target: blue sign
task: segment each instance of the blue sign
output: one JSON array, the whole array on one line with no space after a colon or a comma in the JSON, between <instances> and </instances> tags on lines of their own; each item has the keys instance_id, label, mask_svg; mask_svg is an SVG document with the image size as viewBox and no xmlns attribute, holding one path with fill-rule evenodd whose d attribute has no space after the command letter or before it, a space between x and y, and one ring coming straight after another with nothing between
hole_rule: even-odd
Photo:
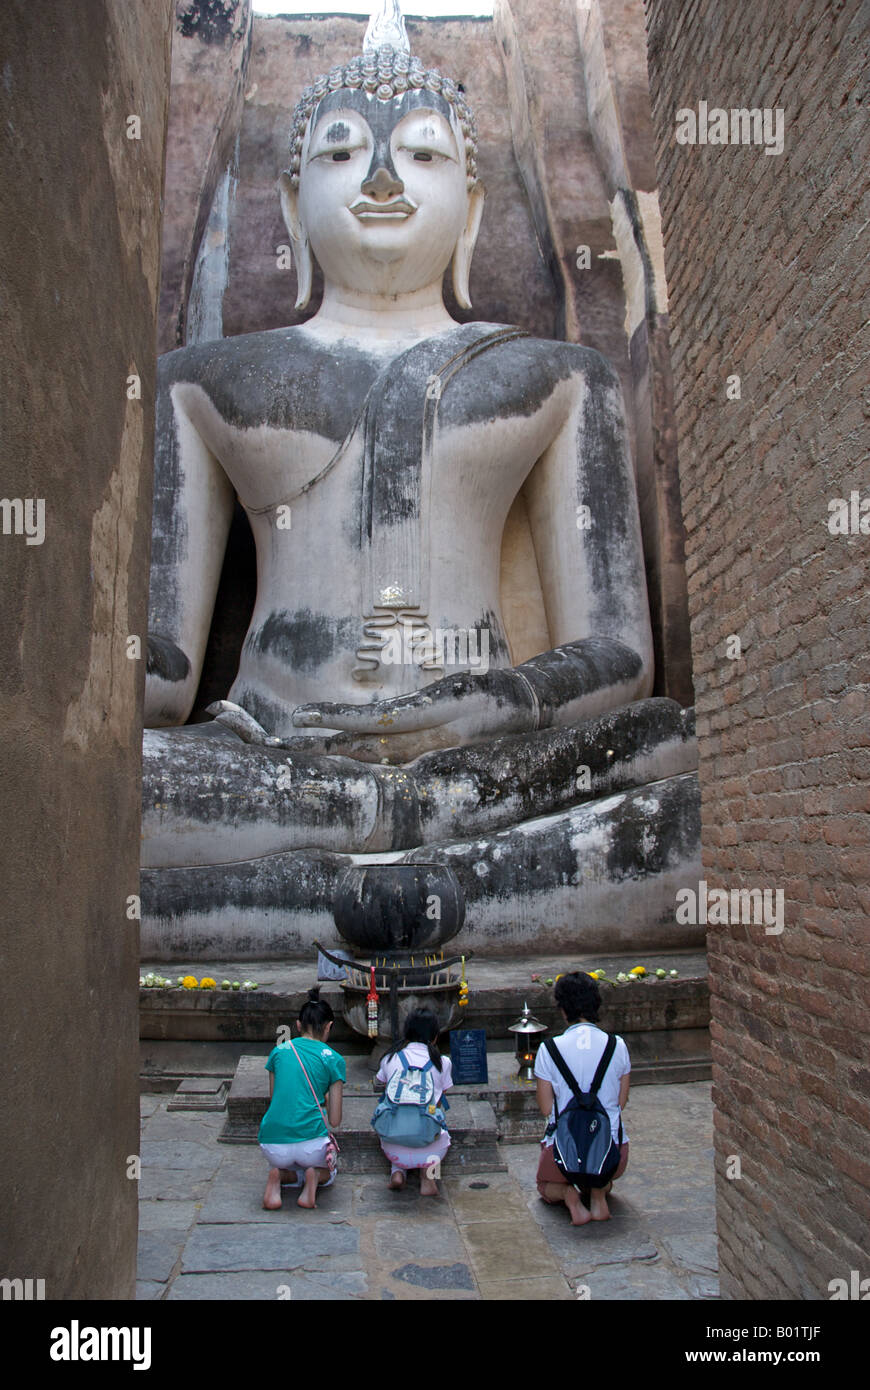
<instances>
[{"instance_id":1,"label":"blue sign","mask_svg":"<svg viewBox=\"0 0 870 1390\"><path fill-rule=\"evenodd\" d=\"M450 1031L450 1054L454 1084L488 1084L488 1071L486 1049L486 1035L483 1029L455 1029Z\"/></svg>"}]
</instances>

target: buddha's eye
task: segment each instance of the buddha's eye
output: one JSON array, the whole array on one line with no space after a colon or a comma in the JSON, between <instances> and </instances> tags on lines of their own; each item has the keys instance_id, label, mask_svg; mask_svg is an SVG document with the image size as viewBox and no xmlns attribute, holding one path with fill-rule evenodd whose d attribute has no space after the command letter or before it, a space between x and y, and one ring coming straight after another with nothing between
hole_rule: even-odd
<instances>
[{"instance_id":1,"label":"buddha's eye","mask_svg":"<svg viewBox=\"0 0 870 1390\"><path fill-rule=\"evenodd\" d=\"M346 151L337 151L332 154L332 162L346 161L351 158L350 152Z\"/></svg>"},{"instance_id":2,"label":"buddha's eye","mask_svg":"<svg viewBox=\"0 0 870 1390\"><path fill-rule=\"evenodd\" d=\"M425 162L432 162L433 158L431 153L423 151L417 151L413 153L413 158L418 161Z\"/></svg>"}]
</instances>

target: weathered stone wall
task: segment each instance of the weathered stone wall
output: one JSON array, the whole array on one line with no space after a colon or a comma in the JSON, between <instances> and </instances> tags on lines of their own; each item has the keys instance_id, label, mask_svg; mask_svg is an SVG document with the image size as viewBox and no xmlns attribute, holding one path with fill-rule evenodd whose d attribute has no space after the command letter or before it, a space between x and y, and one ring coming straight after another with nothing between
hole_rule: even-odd
<instances>
[{"instance_id":1,"label":"weathered stone wall","mask_svg":"<svg viewBox=\"0 0 870 1390\"><path fill-rule=\"evenodd\" d=\"M866 111L866 8L857 0L802 0L786 7L706 0L675 8L669 0L648 0L649 60L670 301L677 423L700 746L704 861L709 887L761 887L784 892L784 930L767 934L763 925L714 926L709 929L720 1251L723 1291L728 1297L827 1299L829 1280L867 1271L866 1241L870 1203L870 1072L867 1062L870 881L870 658L867 653L870 474L866 454L868 401L868 291L866 171L870 142ZM782 108L785 151L768 156L760 145L676 144L675 112L703 101L720 108ZM831 534L829 504L854 492L866 530ZM740 399L726 399L726 378L740 376ZM726 643L739 636L743 655L729 661Z\"/></svg>"},{"instance_id":2,"label":"weathered stone wall","mask_svg":"<svg viewBox=\"0 0 870 1390\"><path fill-rule=\"evenodd\" d=\"M132 1298L135 1278L138 1184L127 1176L127 1157L138 1153L138 922L125 914L138 883L142 661L127 659L126 636L145 632L150 521L160 214L171 36L171 1L88 0L86 6L13 0L4 8L0 135L4 194L0 207L0 328L3 414L2 497L43 504L44 534L14 534L15 509L4 510L0 543L5 601L0 610L0 734L4 776L0 831L0 879L4 908L0 1278L44 1278L46 1299ZM126 138L130 114L141 119L141 139ZM128 399L127 377L137 374L142 398Z\"/></svg>"}]
</instances>

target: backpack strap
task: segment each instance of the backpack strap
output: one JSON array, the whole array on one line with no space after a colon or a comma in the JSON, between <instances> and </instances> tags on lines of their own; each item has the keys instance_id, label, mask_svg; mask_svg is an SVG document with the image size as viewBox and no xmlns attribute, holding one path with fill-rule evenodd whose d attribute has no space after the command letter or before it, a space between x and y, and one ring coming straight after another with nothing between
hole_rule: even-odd
<instances>
[{"instance_id":1,"label":"backpack strap","mask_svg":"<svg viewBox=\"0 0 870 1390\"><path fill-rule=\"evenodd\" d=\"M555 1038L546 1038L544 1045L547 1051L566 1083L570 1088L575 1098L580 1098L582 1094L575 1078L570 1070L556 1045ZM558 1107L554 1096L554 1111L558 1119Z\"/></svg>"},{"instance_id":2,"label":"backpack strap","mask_svg":"<svg viewBox=\"0 0 870 1390\"><path fill-rule=\"evenodd\" d=\"M544 1045L548 1053L565 1081L569 1086L575 1098L580 1099L582 1094L575 1077L568 1067L553 1038L547 1038ZM596 1095L599 1089L616 1048L616 1035L609 1035L603 1052L590 1087L589 1094ZM558 1108L555 1104L554 1096L554 1106L558 1119Z\"/></svg>"},{"instance_id":3,"label":"backpack strap","mask_svg":"<svg viewBox=\"0 0 870 1390\"><path fill-rule=\"evenodd\" d=\"M595 1073L590 1089L591 1094L597 1094L611 1060L614 1054L617 1040L615 1035L609 1035L605 1048Z\"/></svg>"}]
</instances>

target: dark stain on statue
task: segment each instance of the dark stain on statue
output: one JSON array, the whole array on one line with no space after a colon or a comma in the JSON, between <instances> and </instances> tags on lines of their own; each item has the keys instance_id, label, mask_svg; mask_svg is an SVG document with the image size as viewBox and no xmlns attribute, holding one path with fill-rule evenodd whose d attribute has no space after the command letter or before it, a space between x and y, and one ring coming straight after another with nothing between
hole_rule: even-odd
<instances>
[{"instance_id":1,"label":"dark stain on statue","mask_svg":"<svg viewBox=\"0 0 870 1390\"><path fill-rule=\"evenodd\" d=\"M257 630L249 635L245 643L245 649L250 652L274 656L286 662L294 670L315 672L338 652L352 648L358 634L358 625L351 619L337 619L304 608L293 613L286 610L273 612Z\"/></svg>"},{"instance_id":2,"label":"dark stain on statue","mask_svg":"<svg viewBox=\"0 0 870 1390\"><path fill-rule=\"evenodd\" d=\"M700 839L700 794L693 774L687 774L626 796L621 817L614 819L606 860L607 873L616 879L660 873L677 864L686 862ZM651 796L656 804L651 812L649 804ZM651 843L651 850L642 847Z\"/></svg>"},{"instance_id":3,"label":"dark stain on statue","mask_svg":"<svg viewBox=\"0 0 870 1390\"><path fill-rule=\"evenodd\" d=\"M350 137L350 127L344 122L340 122L330 126L327 130L325 138L328 144L340 144L346 142Z\"/></svg>"},{"instance_id":4,"label":"dark stain on statue","mask_svg":"<svg viewBox=\"0 0 870 1390\"><path fill-rule=\"evenodd\" d=\"M149 633L147 638L146 669L147 674L155 675L172 682L179 682L185 679L190 671L190 663L185 653L170 639L159 634Z\"/></svg>"},{"instance_id":5,"label":"dark stain on statue","mask_svg":"<svg viewBox=\"0 0 870 1390\"><path fill-rule=\"evenodd\" d=\"M297 327L240 335L232 338L180 348L159 358L159 382L166 392L176 382L200 384L223 419L234 428L245 429L265 425L272 428L309 431L338 444L346 437L358 416L381 364L365 353L343 343L340 380L333 351Z\"/></svg>"},{"instance_id":6,"label":"dark stain on statue","mask_svg":"<svg viewBox=\"0 0 870 1390\"><path fill-rule=\"evenodd\" d=\"M177 13L177 29L183 38L197 38L207 45L222 44L234 37L234 25L237 19L238 0L191 0L182 6Z\"/></svg>"}]
</instances>

